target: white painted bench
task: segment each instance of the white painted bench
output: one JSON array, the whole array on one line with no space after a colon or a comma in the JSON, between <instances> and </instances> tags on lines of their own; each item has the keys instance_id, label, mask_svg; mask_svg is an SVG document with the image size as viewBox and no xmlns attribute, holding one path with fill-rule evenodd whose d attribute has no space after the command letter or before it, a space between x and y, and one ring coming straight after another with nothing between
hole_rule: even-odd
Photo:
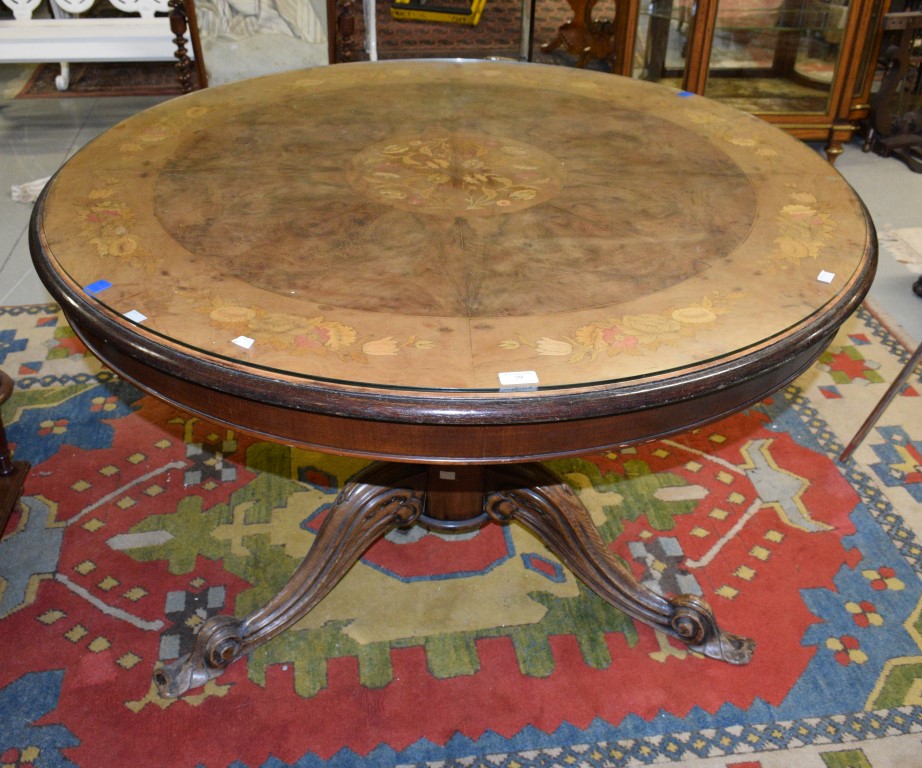
<instances>
[{"instance_id":1,"label":"white painted bench","mask_svg":"<svg viewBox=\"0 0 922 768\"><path fill-rule=\"evenodd\" d=\"M174 61L177 48L171 32L169 0L109 0L109 4L123 15L116 17L83 16L95 5L96 0L0 0L13 13L13 19L0 19L0 63L61 63L61 73L56 79L56 87L63 91L69 87L69 62L140 61Z\"/></svg>"}]
</instances>

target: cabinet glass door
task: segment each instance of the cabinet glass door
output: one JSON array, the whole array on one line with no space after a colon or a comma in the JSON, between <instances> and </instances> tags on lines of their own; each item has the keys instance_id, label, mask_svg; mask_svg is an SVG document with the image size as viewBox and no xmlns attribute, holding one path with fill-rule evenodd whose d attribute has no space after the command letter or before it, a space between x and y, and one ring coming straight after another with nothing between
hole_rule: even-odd
<instances>
[{"instance_id":1,"label":"cabinet glass door","mask_svg":"<svg viewBox=\"0 0 922 768\"><path fill-rule=\"evenodd\" d=\"M637 31L631 73L633 77L682 87L691 25L692 4L690 0L651 0L647 2L641 1L637 18Z\"/></svg>"},{"instance_id":2,"label":"cabinet glass door","mask_svg":"<svg viewBox=\"0 0 922 768\"><path fill-rule=\"evenodd\" d=\"M848 0L718 0L711 39L705 95L752 113L826 113L830 108L830 100L849 9Z\"/></svg>"}]
</instances>

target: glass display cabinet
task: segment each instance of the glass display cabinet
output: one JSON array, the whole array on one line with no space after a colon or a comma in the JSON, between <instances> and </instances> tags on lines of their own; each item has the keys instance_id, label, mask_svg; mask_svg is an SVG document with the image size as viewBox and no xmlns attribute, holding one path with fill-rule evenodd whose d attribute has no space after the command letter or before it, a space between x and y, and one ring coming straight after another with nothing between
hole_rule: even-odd
<instances>
[{"instance_id":1,"label":"glass display cabinet","mask_svg":"<svg viewBox=\"0 0 922 768\"><path fill-rule=\"evenodd\" d=\"M882 20L892 4L915 3L919 0L566 0L573 13L570 21L560 28L591 33L585 57L576 57L584 66L589 58L603 60L603 67L621 75L660 82L706 96L754 114L804 140L824 141L829 160L834 160L860 124L868 118L872 87L880 75L878 59L883 32ZM359 0L327 0L331 61L346 60L339 54L353 46ZM523 30L531 26L541 0L521 0ZM523 57L531 58L534 42L523 34ZM597 42L604 56L594 49Z\"/></svg>"},{"instance_id":2,"label":"glass display cabinet","mask_svg":"<svg viewBox=\"0 0 922 768\"><path fill-rule=\"evenodd\" d=\"M764 118L803 140L825 140L828 157L833 161L855 130L856 122L866 116L879 44L880 18L889 0L648 0L623 0L616 5L616 73L677 86L712 98Z\"/></svg>"}]
</instances>

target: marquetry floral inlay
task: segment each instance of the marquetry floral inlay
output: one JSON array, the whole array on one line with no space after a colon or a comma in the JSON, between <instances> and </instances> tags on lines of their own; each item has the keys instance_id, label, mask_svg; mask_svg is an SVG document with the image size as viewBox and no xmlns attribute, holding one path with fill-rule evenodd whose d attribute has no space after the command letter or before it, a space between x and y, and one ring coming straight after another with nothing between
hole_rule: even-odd
<instances>
[{"instance_id":1,"label":"marquetry floral inlay","mask_svg":"<svg viewBox=\"0 0 922 768\"><path fill-rule=\"evenodd\" d=\"M559 337L541 337L532 341L521 335L501 342L500 348L512 350L525 346L532 347L538 355L568 357L569 364L595 360L600 356L639 355L655 350L662 345L673 345L681 343L683 339L693 336L701 329L713 327L720 316L730 312L730 305L743 297L741 293L722 298L717 293L696 303L661 312L621 316L583 325Z\"/></svg>"},{"instance_id":2,"label":"marquetry floral inlay","mask_svg":"<svg viewBox=\"0 0 922 768\"><path fill-rule=\"evenodd\" d=\"M76 209L81 237L90 246L95 249L97 255L102 258L114 258L124 262L141 263L138 257L145 256L143 262L148 272L155 267L154 263L149 258L150 254L141 245L141 241L134 231L136 224L136 214L130 206L118 199L118 183L111 180L90 190L83 204Z\"/></svg>"},{"instance_id":3,"label":"marquetry floral inlay","mask_svg":"<svg viewBox=\"0 0 922 768\"><path fill-rule=\"evenodd\" d=\"M816 197L811 192L793 192L789 198L790 202L783 206L778 216L778 224L782 235L774 241L777 247L775 255L784 267L791 264L795 264L805 258L815 259L819 256L821 248L832 239L835 228L835 218L829 213L821 210Z\"/></svg>"},{"instance_id":4,"label":"marquetry floral inlay","mask_svg":"<svg viewBox=\"0 0 922 768\"><path fill-rule=\"evenodd\" d=\"M319 315L311 317L292 314L267 312L259 307L241 306L214 298L211 303L203 308L213 325L227 330L229 339L232 335L245 335L255 339L260 346L295 356L336 354L341 360L365 363L371 357L388 357L400 355L411 350L426 351L436 348L436 342L415 335L402 339L386 336L363 335L357 328Z\"/></svg>"},{"instance_id":5,"label":"marquetry floral inlay","mask_svg":"<svg viewBox=\"0 0 922 768\"><path fill-rule=\"evenodd\" d=\"M490 215L521 210L548 199L563 186L565 175L562 163L546 152L532 145L506 139L456 133L436 137L386 141L368 147L354 159L353 185L380 202L421 213L465 215Z\"/></svg>"},{"instance_id":6,"label":"marquetry floral inlay","mask_svg":"<svg viewBox=\"0 0 922 768\"><path fill-rule=\"evenodd\" d=\"M703 102L699 102L697 106L691 106L685 110L685 116L691 123L701 126L707 126L709 131L729 144L740 148L751 149L754 155L764 161L772 161L778 157L778 152L776 148L764 140L759 138L751 132L747 132L736 116L722 116L715 113L703 106Z\"/></svg>"}]
</instances>

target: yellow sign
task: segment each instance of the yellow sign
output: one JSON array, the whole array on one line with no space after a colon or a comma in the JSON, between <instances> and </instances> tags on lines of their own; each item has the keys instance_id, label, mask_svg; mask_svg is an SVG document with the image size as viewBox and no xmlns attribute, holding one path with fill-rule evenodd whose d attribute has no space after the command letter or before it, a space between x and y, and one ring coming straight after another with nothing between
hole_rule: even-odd
<instances>
[{"instance_id":1,"label":"yellow sign","mask_svg":"<svg viewBox=\"0 0 922 768\"><path fill-rule=\"evenodd\" d=\"M471 25L476 26L479 22L486 0L470 0L469 11L464 4L452 5L450 0L443 0L444 4L440 4L438 0L431 2L424 0L393 0L390 10L392 18L400 20L419 20Z\"/></svg>"}]
</instances>

